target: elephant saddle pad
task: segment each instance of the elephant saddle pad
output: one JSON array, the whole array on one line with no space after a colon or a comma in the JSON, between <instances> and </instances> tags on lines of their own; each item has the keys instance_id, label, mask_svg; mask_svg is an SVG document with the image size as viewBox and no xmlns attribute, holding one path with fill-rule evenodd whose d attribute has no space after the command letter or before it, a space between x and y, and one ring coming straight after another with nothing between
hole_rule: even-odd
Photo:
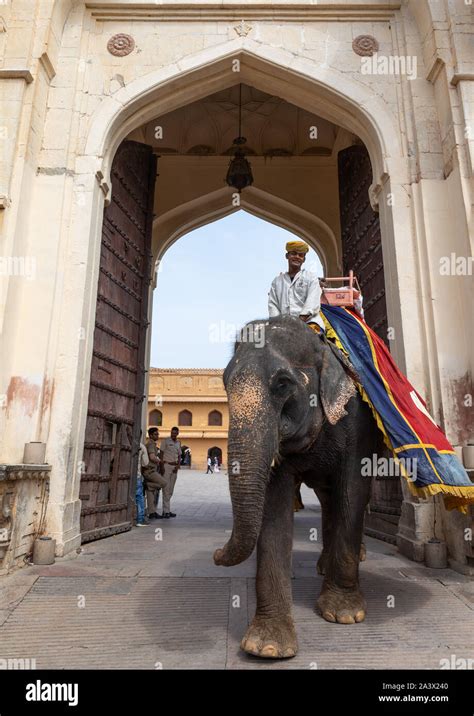
<instances>
[{"instance_id":1,"label":"elephant saddle pad","mask_svg":"<svg viewBox=\"0 0 474 716\"><path fill-rule=\"evenodd\" d=\"M474 501L474 485L445 435L429 414L422 398L398 368L385 344L355 311L345 307L321 305L321 311L328 335L347 356L357 372L360 380L357 386L363 398L369 405L379 428L382 432L387 445L394 455L402 475L406 478L411 492L421 498L442 493L447 510L455 508L467 513L467 506Z\"/></svg>"}]
</instances>

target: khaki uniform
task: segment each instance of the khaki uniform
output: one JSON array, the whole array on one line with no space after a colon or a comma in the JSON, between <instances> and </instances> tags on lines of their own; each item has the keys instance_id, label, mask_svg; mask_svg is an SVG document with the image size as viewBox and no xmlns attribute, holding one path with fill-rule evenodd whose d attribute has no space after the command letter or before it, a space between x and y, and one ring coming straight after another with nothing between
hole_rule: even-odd
<instances>
[{"instance_id":1,"label":"khaki uniform","mask_svg":"<svg viewBox=\"0 0 474 716\"><path fill-rule=\"evenodd\" d=\"M145 482L148 514L153 514L155 511L155 500L154 502L155 493L161 488L165 488L168 484L167 479L159 473L159 465L150 459L147 467L142 467L142 472ZM152 456L159 459L159 451L156 443L150 438L148 438L146 444L147 453L149 458Z\"/></svg>"},{"instance_id":2,"label":"khaki uniform","mask_svg":"<svg viewBox=\"0 0 474 716\"><path fill-rule=\"evenodd\" d=\"M181 456L181 444L179 440L174 441L170 437L163 440L160 445L161 457L164 462L165 473L164 476L168 484L163 489L163 513L171 512L170 501L174 491L177 477L177 466L179 467Z\"/></svg>"}]
</instances>

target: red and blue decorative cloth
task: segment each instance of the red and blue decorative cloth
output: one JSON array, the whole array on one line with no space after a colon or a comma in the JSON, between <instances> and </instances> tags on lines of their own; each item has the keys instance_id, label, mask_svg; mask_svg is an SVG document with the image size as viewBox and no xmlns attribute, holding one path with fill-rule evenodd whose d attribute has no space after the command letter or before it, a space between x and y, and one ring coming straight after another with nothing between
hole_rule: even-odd
<instances>
[{"instance_id":1,"label":"red and blue decorative cloth","mask_svg":"<svg viewBox=\"0 0 474 716\"><path fill-rule=\"evenodd\" d=\"M359 390L362 396L369 404L379 427L384 435L385 441L400 465L402 474L406 477L412 493L425 498L439 493L443 494L446 509L458 509L466 513L468 503L474 503L474 486L449 441L427 412L424 401L397 367L385 344L352 309L321 304L321 310L328 334L348 356L360 379ZM415 466L417 469L405 469L404 466Z\"/></svg>"}]
</instances>

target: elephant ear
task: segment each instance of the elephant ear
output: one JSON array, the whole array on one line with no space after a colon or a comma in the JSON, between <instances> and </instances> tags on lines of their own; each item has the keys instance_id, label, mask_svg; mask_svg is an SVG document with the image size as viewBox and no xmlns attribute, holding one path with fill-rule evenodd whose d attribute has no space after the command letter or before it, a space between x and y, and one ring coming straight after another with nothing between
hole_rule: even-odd
<instances>
[{"instance_id":1,"label":"elephant ear","mask_svg":"<svg viewBox=\"0 0 474 716\"><path fill-rule=\"evenodd\" d=\"M334 425L343 417L347 414L345 407L347 403L357 392L355 385L333 350L333 346L328 343L324 347L322 364L320 378L320 389L319 387L320 398L324 413L330 424Z\"/></svg>"}]
</instances>

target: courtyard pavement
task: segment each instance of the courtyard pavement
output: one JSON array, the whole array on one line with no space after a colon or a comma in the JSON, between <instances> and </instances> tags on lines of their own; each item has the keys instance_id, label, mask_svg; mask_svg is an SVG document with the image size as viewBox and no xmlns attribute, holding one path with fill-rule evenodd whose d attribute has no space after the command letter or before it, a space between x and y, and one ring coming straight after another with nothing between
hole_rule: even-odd
<instances>
[{"instance_id":1,"label":"courtyard pavement","mask_svg":"<svg viewBox=\"0 0 474 716\"><path fill-rule=\"evenodd\" d=\"M0 658L35 659L36 669L176 668L283 669L407 668L439 669L441 659L474 657L474 584L470 579L450 570L431 570L401 557L394 546L366 537L367 559L361 566L361 584L369 604L366 622L354 625L328 624L313 611L322 580L315 568L321 544L310 540L315 527L320 535L321 512L313 492L304 487L302 493L306 509L296 514L293 561L294 616L299 640L299 652L294 659L283 661L260 660L240 652L239 643L255 610L254 580L255 556L235 568L216 567L211 559L215 548L222 546L231 532L232 518L226 473L208 476L196 471L179 472L172 508L178 515L175 519L154 521L150 526L84 545L80 553L58 560L53 566L28 566L0 580Z\"/></svg>"}]
</instances>

